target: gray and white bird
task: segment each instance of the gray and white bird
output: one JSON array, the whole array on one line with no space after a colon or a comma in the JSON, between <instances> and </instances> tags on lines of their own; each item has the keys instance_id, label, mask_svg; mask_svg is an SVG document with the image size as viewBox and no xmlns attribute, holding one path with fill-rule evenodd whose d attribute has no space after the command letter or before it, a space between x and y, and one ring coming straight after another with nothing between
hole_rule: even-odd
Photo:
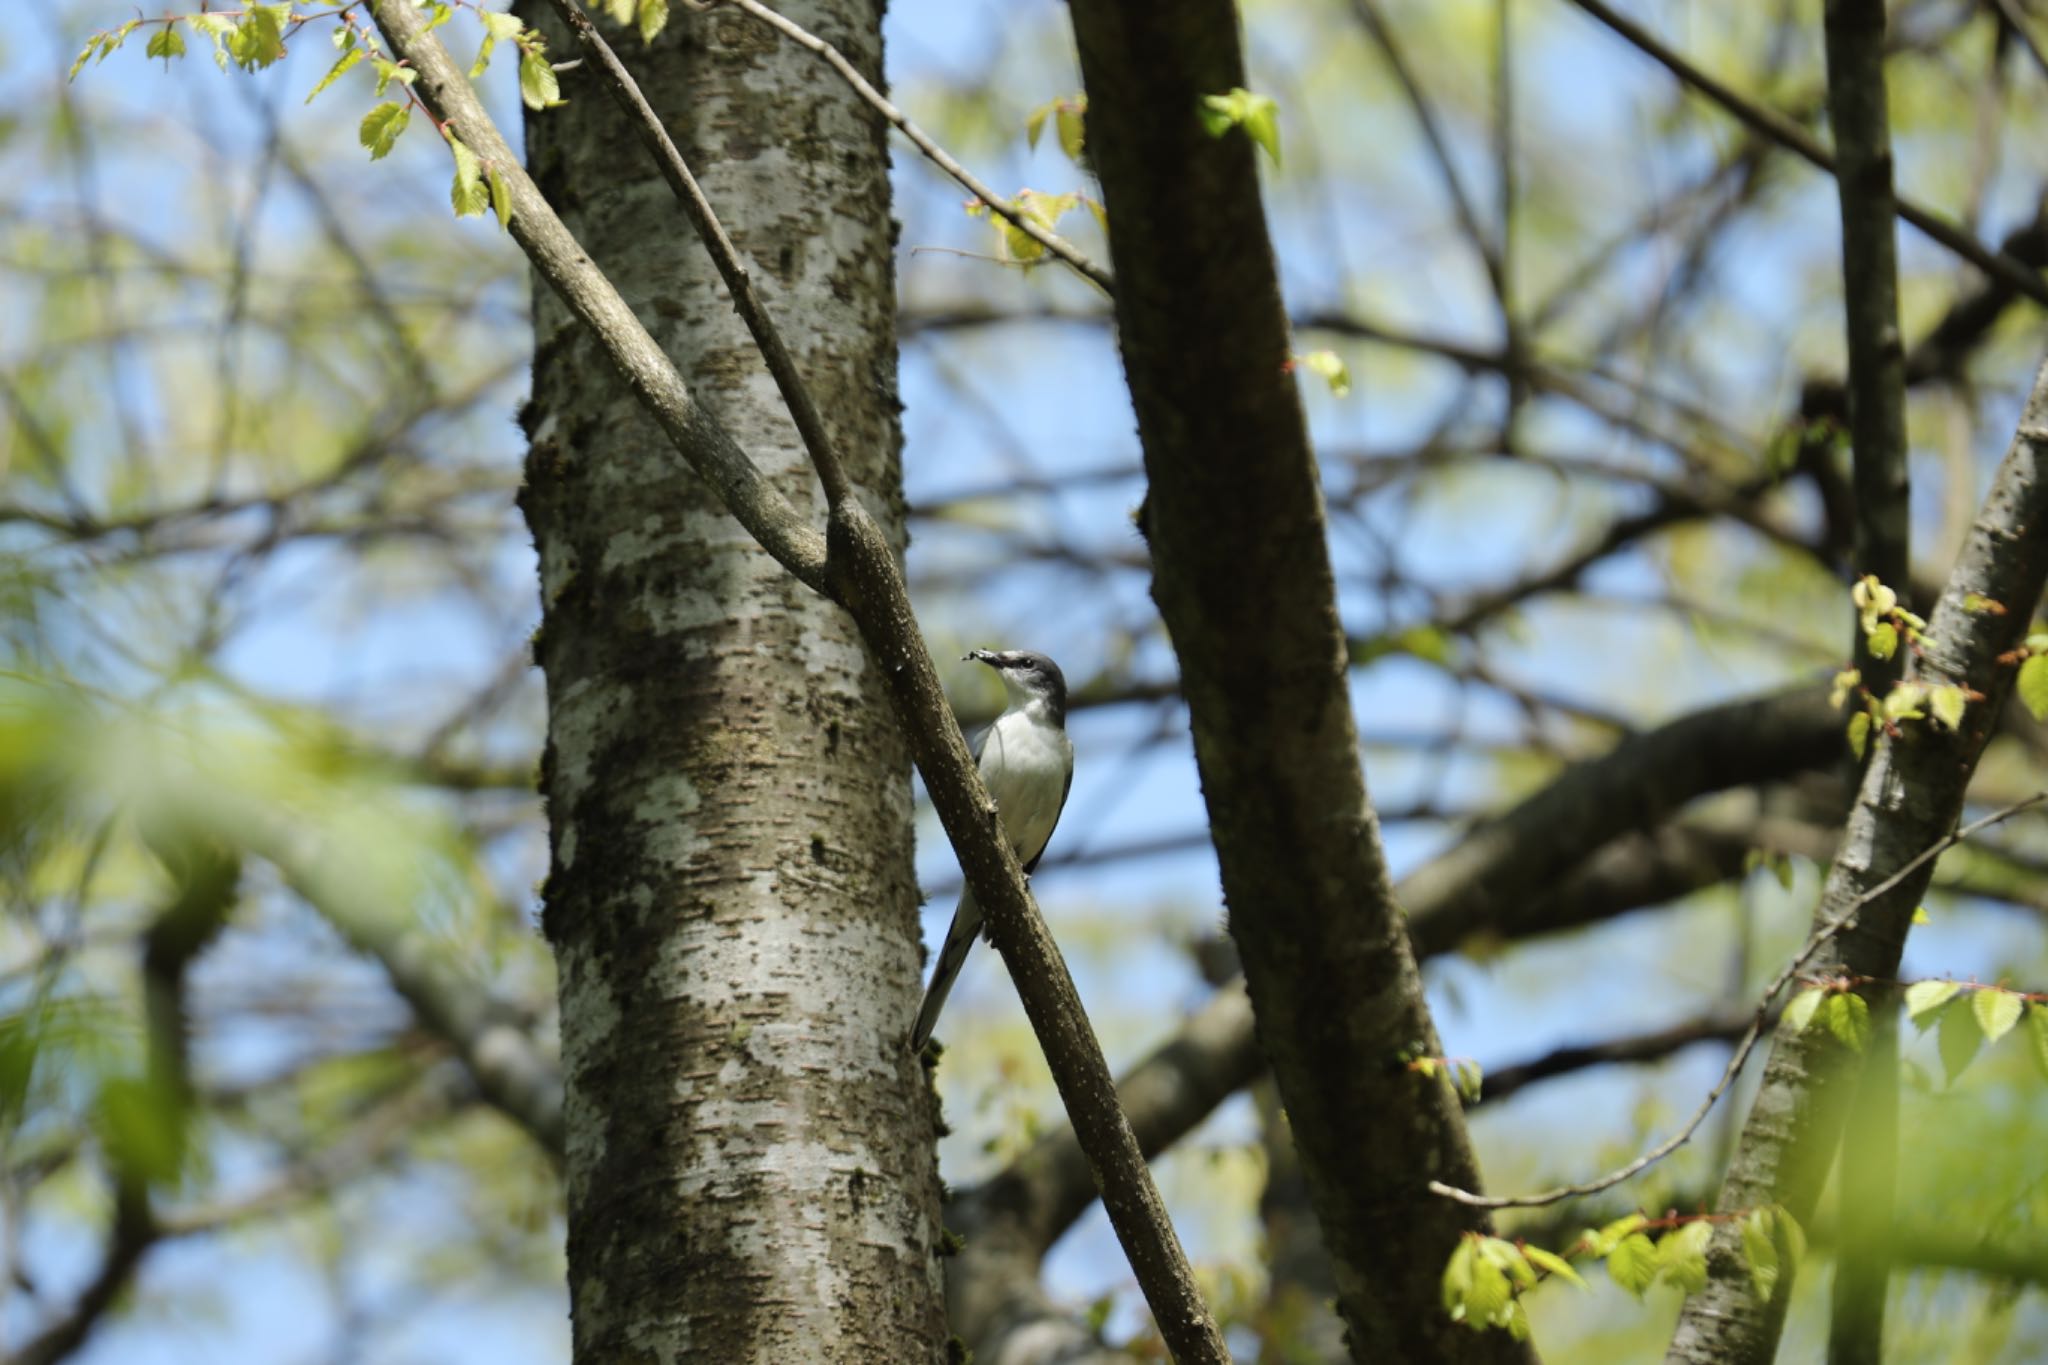
<instances>
[{"instance_id":1,"label":"gray and white bird","mask_svg":"<svg viewBox=\"0 0 2048 1365\"><path fill-rule=\"evenodd\" d=\"M1006 708L971 746L984 784L996 805L1001 827L1028 876L1035 868L1060 817L1072 781L1073 748L1064 728L1067 695L1063 673L1051 659L1036 652L974 650L965 657L995 668L1008 695ZM974 940L983 928L983 916L971 889L963 889L909 1041L912 1052L922 1051Z\"/></svg>"}]
</instances>

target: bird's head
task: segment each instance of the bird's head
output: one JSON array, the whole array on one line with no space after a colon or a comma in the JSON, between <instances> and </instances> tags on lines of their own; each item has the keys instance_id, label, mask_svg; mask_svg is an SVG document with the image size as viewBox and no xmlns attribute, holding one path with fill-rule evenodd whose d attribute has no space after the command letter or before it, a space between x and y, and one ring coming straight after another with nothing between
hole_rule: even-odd
<instances>
[{"instance_id":1,"label":"bird's head","mask_svg":"<svg viewBox=\"0 0 2048 1365\"><path fill-rule=\"evenodd\" d=\"M1002 680L1012 705L1038 700L1046 704L1056 723L1064 725L1067 692L1064 676L1056 663L1045 655L1031 651L1005 651L975 650L963 657L968 660L978 661L994 669Z\"/></svg>"}]
</instances>

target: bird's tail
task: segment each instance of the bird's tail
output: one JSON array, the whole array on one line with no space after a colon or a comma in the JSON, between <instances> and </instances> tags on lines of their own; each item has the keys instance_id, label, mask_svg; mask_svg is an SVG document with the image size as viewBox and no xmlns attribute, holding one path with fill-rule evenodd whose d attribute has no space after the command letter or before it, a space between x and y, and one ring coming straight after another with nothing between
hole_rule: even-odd
<instances>
[{"instance_id":1,"label":"bird's tail","mask_svg":"<svg viewBox=\"0 0 2048 1365\"><path fill-rule=\"evenodd\" d=\"M964 890L950 925L909 1041L911 1053L921 1052L933 1033L937 1019L980 929L982 916L970 890Z\"/></svg>"}]
</instances>

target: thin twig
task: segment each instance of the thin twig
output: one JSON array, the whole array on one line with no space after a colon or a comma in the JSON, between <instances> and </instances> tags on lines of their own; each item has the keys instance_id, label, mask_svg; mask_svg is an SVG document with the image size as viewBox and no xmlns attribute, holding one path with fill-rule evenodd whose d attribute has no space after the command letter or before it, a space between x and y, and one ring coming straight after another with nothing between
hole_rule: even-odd
<instances>
[{"instance_id":1,"label":"thin twig","mask_svg":"<svg viewBox=\"0 0 2048 1365\"><path fill-rule=\"evenodd\" d=\"M1825 944L1855 921L1858 911L1892 891L1918 869L1953 846L2048 799L2048 791L2041 791L1959 828L1929 846L1880 883L1859 895L1842 913L1822 923L1764 991L1754 1015L1720 1077L1682 1128L1669 1138L1623 1166L1590 1181L1526 1195L1485 1196L1433 1180L1427 1187L1434 1193L1468 1206L1488 1209L1542 1207L1568 1199L1601 1192L1638 1175L1688 1142L1736 1077L1761 1036L1775 998Z\"/></svg>"},{"instance_id":2,"label":"thin twig","mask_svg":"<svg viewBox=\"0 0 2048 1365\"><path fill-rule=\"evenodd\" d=\"M835 47L757 0L720 0L763 23L825 60L848 85L889 123L905 135L922 154L994 212L1106 292L1113 295L1113 278L1109 271L1092 261L1085 253L990 188L948 153L875 87Z\"/></svg>"}]
</instances>

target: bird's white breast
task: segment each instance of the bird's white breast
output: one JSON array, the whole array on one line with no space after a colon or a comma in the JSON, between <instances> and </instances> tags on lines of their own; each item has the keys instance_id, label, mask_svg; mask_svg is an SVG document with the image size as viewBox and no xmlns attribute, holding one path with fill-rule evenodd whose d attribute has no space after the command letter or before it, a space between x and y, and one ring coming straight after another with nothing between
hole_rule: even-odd
<instances>
[{"instance_id":1,"label":"bird's white breast","mask_svg":"<svg viewBox=\"0 0 2048 1365\"><path fill-rule=\"evenodd\" d=\"M1003 827L1020 861L1028 863L1043 850L1058 819L1072 760L1072 746L1062 728L1034 720L1026 711L1012 711L998 718L984 741L979 767L997 805Z\"/></svg>"}]
</instances>

